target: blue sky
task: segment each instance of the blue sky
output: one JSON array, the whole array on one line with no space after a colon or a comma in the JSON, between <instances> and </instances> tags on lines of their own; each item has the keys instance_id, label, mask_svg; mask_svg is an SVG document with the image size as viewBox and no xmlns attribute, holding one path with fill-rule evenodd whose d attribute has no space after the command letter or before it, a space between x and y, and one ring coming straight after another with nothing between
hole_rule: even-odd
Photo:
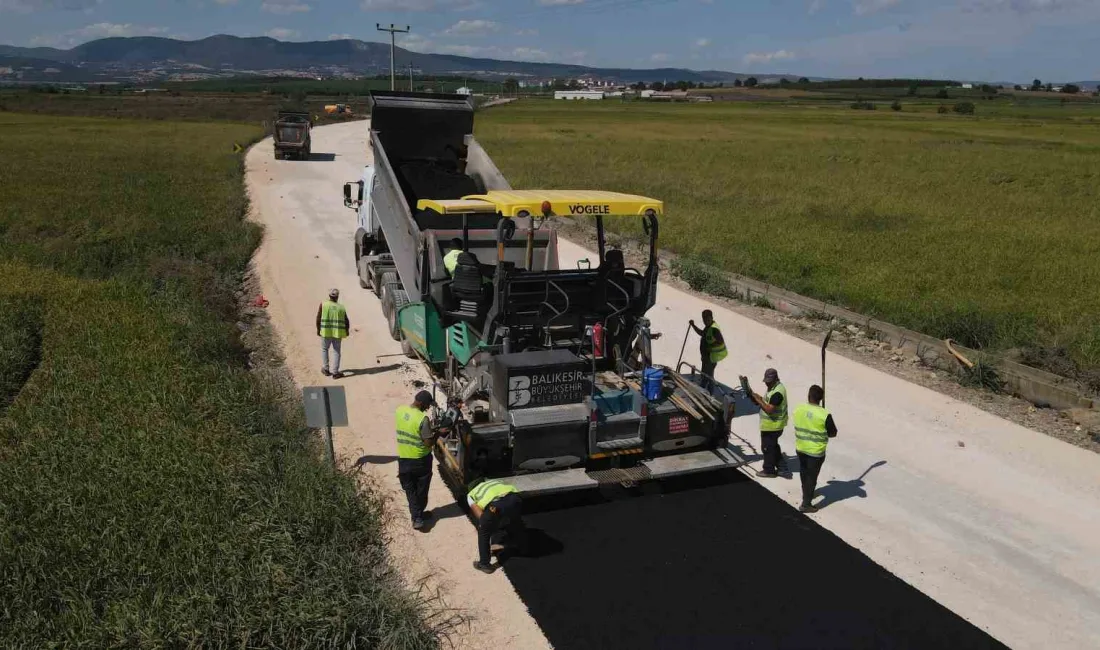
<instances>
[{"instance_id":1,"label":"blue sky","mask_svg":"<svg viewBox=\"0 0 1100 650\"><path fill-rule=\"evenodd\" d=\"M193 39L221 32L246 36L268 35L285 40L320 40L345 37L382 41L387 37L375 30L375 22L409 24L413 32L399 37L399 44L418 51L538 61L559 61L601 66L640 67L682 67L761 73L786 73L833 77L912 76L974 80L1066 80L1100 79L1100 0L192 0L0 0L0 44L67 46L106 36L156 35Z\"/></svg>"}]
</instances>

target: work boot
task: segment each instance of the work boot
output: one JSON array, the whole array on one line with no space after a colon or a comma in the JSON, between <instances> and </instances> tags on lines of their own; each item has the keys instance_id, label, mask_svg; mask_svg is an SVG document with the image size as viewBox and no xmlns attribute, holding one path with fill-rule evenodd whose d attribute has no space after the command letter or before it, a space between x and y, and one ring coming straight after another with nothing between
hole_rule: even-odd
<instances>
[{"instance_id":1,"label":"work boot","mask_svg":"<svg viewBox=\"0 0 1100 650\"><path fill-rule=\"evenodd\" d=\"M421 531L425 528L425 521L422 519L417 519L413 521L412 527L416 530Z\"/></svg>"},{"instance_id":2,"label":"work boot","mask_svg":"<svg viewBox=\"0 0 1100 650\"><path fill-rule=\"evenodd\" d=\"M804 504L799 507L799 512L808 514L817 513L819 509L811 504Z\"/></svg>"},{"instance_id":3,"label":"work boot","mask_svg":"<svg viewBox=\"0 0 1100 650\"><path fill-rule=\"evenodd\" d=\"M332 374L333 379L340 379L343 377L343 373L338 371Z\"/></svg>"},{"instance_id":4,"label":"work boot","mask_svg":"<svg viewBox=\"0 0 1100 650\"><path fill-rule=\"evenodd\" d=\"M327 376L331 376L331 375L330 371L326 368L322 368L321 371L322 375Z\"/></svg>"},{"instance_id":5,"label":"work boot","mask_svg":"<svg viewBox=\"0 0 1100 650\"><path fill-rule=\"evenodd\" d=\"M484 564L479 561L481 560L475 560L473 563L473 567L477 570L487 574L491 574L495 571L497 567L490 564Z\"/></svg>"},{"instance_id":6,"label":"work boot","mask_svg":"<svg viewBox=\"0 0 1100 650\"><path fill-rule=\"evenodd\" d=\"M773 472L768 472L764 470L759 470L755 473L757 477L766 478L774 478L778 477L778 474Z\"/></svg>"}]
</instances>

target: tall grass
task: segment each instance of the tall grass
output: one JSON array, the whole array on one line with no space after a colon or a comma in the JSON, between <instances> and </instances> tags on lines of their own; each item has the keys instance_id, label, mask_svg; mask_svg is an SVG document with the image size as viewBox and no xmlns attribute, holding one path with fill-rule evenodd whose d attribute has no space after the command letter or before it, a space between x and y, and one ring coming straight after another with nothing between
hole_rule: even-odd
<instances>
[{"instance_id":1,"label":"tall grass","mask_svg":"<svg viewBox=\"0 0 1100 650\"><path fill-rule=\"evenodd\" d=\"M23 334L0 339L6 352L13 340L18 354L0 354L5 390L14 397L0 421L0 647L433 647L438 644L421 601L405 590L386 557L379 501L371 494L361 497L353 480L328 471L299 419L285 410L280 386L262 384L246 371L233 324L233 290L260 233L241 221L244 204L239 158L230 153L233 140L247 141L258 134L250 127L87 121L0 116L0 158L22 162L0 168L0 324Z\"/></svg>"},{"instance_id":2,"label":"tall grass","mask_svg":"<svg viewBox=\"0 0 1100 650\"><path fill-rule=\"evenodd\" d=\"M516 187L584 187L642 193L664 199L668 213L662 224L662 245L738 272L931 334L990 349L1021 347L1065 348L1079 369L1100 364L1100 265L1100 167L1095 162L1100 151L1100 107L998 107L995 117L968 117L936 115L932 106L901 112L866 112L816 105L713 104L672 105L527 101L486 112L478 121L477 136Z\"/></svg>"}]
</instances>

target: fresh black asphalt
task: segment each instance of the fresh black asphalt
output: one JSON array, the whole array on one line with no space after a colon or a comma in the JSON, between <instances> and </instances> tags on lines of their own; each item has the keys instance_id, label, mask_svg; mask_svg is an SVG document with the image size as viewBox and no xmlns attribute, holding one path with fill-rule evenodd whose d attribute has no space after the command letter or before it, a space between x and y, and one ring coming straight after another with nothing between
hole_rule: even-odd
<instances>
[{"instance_id":1,"label":"fresh black asphalt","mask_svg":"<svg viewBox=\"0 0 1100 650\"><path fill-rule=\"evenodd\" d=\"M635 488L527 500L524 511L532 542L528 554L504 559L504 571L551 643L558 650L597 648L846 648L1001 648L1005 646L870 560L865 555L738 472L728 471L715 476L686 478Z\"/></svg>"}]
</instances>

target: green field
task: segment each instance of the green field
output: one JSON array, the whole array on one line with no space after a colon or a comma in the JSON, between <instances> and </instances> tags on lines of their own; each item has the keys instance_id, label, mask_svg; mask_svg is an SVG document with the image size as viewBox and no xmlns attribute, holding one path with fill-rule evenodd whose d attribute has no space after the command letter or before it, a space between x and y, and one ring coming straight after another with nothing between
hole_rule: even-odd
<instances>
[{"instance_id":1,"label":"green field","mask_svg":"<svg viewBox=\"0 0 1100 650\"><path fill-rule=\"evenodd\" d=\"M232 143L255 140L260 130L242 125L50 118L0 113L0 253L0 647L374 647L425 648L439 645L424 603L403 588L386 555L380 500L327 467L281 385L247 371L248 350L241 345L234 293L261 232L242 221L245 207L240 156L232 153Z\"/></svg>"},{"instance_id":2,"label":"green field","mask_svg":"<svg viewBox=\"0 0 1100 650\"><path fill-rule=\"evenodd\" d=\"M1008 101L979 102L976 117L936 114L937 103L903 104L903 110L856 111L839 104L725 102L667 105L637 102L572 103L531 100L484 112L476 125L478 137L516 188L586 187L648 194L665 200L668 213L662 228L662 246L734 271L940 337L952 337L969 346L1012 351L1021 360L1066 374L1078 374L1100 387L1100 163L1100 105L1035 103L1019 107Z\"/></svg>"}]
</instances>

